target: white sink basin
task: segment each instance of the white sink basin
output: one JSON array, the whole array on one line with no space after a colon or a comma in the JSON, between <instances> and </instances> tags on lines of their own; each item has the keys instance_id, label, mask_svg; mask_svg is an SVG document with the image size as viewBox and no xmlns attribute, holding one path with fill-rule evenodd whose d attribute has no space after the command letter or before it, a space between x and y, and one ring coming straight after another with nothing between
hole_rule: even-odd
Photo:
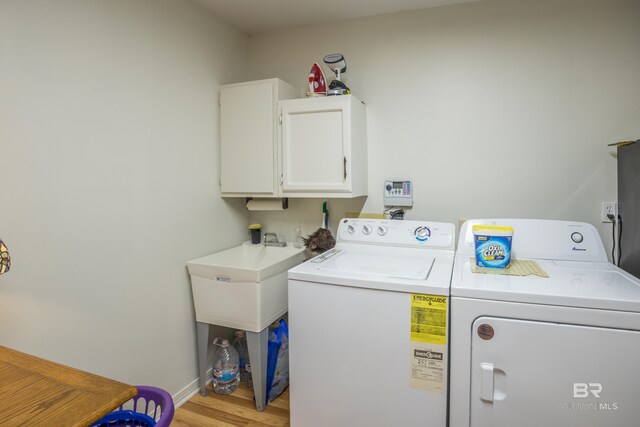
<instances>
[{"instance_id":1,"label":"white sink basin","mask_svg":"<svg viewBox=\"0 0 640 427\"><path fill-rule=\"evenodd\" d=\"M303 249L294 248L291 244L285 247L266 247L262 245L243 245L187 262L190 275L197 321L256 332L260 332L287 311L287 271L302 262L304 256Z\"/></svg>"},{"instance_id":2,"label":"white sink basin","mask_svg":"<svg viewBox=\"0 0 640 427\"><path fill-rule=\"evenodd\" d=\"M289 244L285 247L271 247L260 245L244 244L236 247L188 262L189 273L215 279L220 275L229 277L231 281L251 281L260 282L272 276L287 270L300 263L303 258L303 249L298 249Z\"/></svg>"}]
</instances>

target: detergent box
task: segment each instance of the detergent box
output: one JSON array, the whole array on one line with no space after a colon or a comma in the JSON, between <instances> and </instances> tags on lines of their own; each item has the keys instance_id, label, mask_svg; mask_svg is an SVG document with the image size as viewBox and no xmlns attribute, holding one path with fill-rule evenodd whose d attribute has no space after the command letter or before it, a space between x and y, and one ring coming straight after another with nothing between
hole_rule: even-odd
<instances>
[{"instance_id":1,"label":"detergent box","mask_svg":"<svg viewBox=\"0 0 640 427\"><path fill-rule=\"evenodd\" d=\"M512 227L508 226L486 225L473 225L472 230L474 235L476 263L478 267L501 268L505 268L509 266L511 259L511 252L513 233Z\"/></svg>"}]
</instances>

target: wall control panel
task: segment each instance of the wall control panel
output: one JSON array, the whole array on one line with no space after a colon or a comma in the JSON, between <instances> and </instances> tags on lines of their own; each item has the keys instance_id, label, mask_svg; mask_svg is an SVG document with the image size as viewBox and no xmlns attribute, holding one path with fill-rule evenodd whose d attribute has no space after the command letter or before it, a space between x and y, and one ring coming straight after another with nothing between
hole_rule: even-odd
<instances>
[{"instance_id":1,"label":"wall control panel","mask_svg":"<svg viewBox=\"0 0 640 427\"><path fill-rule=\"evenodd\" d=\"M401 207L409 207L413 205L413 184L411 180L386 180L384 184L383 192L384 196L384 206Z\"/></svg>"}]
</instances>

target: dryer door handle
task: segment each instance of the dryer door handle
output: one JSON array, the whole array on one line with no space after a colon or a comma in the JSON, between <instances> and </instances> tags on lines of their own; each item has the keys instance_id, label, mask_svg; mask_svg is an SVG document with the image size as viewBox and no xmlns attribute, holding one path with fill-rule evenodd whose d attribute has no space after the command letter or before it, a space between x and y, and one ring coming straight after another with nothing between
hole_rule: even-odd
<instances>
[{"instance_id":1,"label":"dryer door handle","mask_svg":"<svg viewBox=\"0 0 640 427\"><path fill-rule=\"evenodd\" d=\"M493 402L494 398L494 365L490 363L480 363L480 399L487 402Z\"/></svg>"}]
</instances>

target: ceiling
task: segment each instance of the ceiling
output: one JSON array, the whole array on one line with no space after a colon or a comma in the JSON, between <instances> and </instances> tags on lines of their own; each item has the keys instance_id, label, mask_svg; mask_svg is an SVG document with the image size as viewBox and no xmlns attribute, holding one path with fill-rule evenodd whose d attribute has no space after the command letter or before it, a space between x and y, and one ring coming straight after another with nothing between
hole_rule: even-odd
<instances>
[{"instance_id":1,"label":"ceiling","mask_svg":"<svg viewBox=\"0 0 640 427\"><path fill-rule=\"evenodd\" d=\"M421 9L425 8L471 2L480 0L324 0L320 1L298 0L194 0L248 34L253 34L280 29L312 25L339 20L357 18L395 12Z\"/></svg>"}]
</instances>

